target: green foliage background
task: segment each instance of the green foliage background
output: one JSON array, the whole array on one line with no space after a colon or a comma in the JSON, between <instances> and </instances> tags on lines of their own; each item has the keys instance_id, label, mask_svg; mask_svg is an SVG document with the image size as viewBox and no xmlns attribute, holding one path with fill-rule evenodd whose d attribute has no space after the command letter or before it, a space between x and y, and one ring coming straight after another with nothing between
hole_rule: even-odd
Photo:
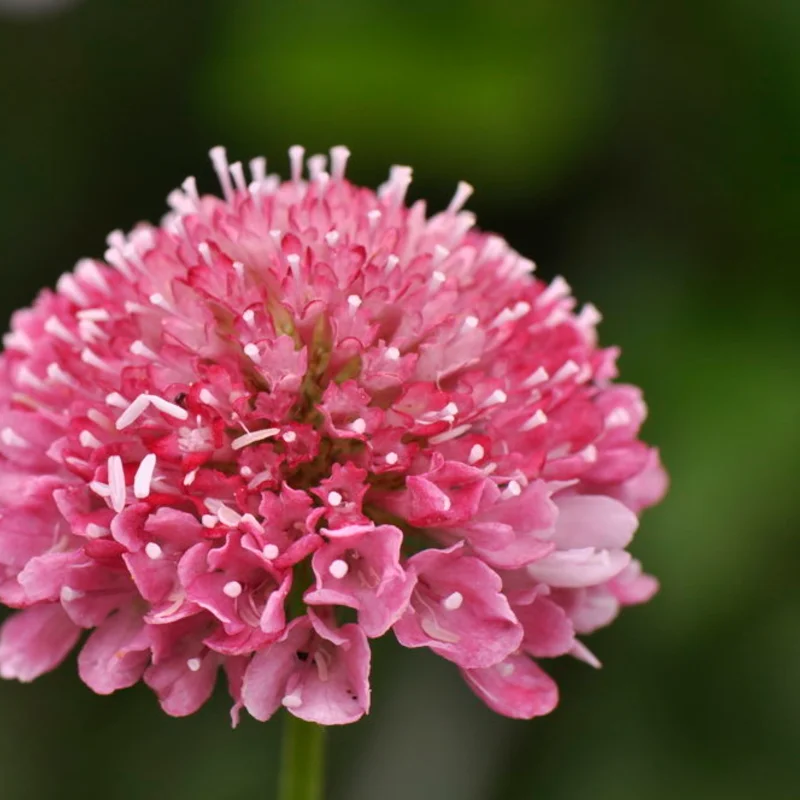
<instances>
[{"instance_id":1,"label":"green foliage background","mask_svg":"<svg viewBox=\"0 0 800 800\"><path fill-rule=\"evenodd\" d=\"M607 666L598 673L576 662L551 665L563 688L562 706L550 717L525 724L497 718L474 699L448 664L387 642L376 648L373 715L362 724L333 732L330 777L333 800L510 800L726 798L800 798L800 645L800 500L797 235L800 206L800 4L792 0L649 0L527 0L405 0L86 0L54 15L0 16L0 256L3 319L82 255L100 255L107 231L161 216L165 194L191 172L212 188L206 150L223 142L236 159L264 153L285 172L285 148L299 140L313 151L346 142L353 151L351 177L375 185L393 161L416 166L415 192L442 206L461 177L476 185L473 207L483 227L496 230L538 262L541 275L566 274L580 300L593 300L604 313L603 341L623 345L623 378L645 386L651 410L646 437L660 445L674 483L667 502L646 515L634 549L664 584L651 606L632 610L589 642ZM144 687L100 699L81 686L71 664L29 686L0 684L0 796L5 800L272 797L280 722L229 727L224 695L187 720L167 719Z\"/></svg>"}]
</instances>

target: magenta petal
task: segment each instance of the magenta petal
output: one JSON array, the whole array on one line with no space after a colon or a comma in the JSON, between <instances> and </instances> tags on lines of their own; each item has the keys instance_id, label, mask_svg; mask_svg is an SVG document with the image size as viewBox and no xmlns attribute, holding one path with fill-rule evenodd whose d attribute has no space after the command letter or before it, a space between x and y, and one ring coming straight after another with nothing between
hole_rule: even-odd
<instances>
[{"instance_id":1,"label":"magenta petal","mask_svg":"<svg viewBox=\"0 0 800 800\"><path fill-rule=\"evenodd\" d=\"M585 547L621 549L629 544L638 526L638 520L635 514L618 501L606 496L574 495L556 499L556 503L559 510L555 538L558 548L562 550Z\"/></svg>"},{"instance_id":2,"label":"magenta petal","mask_svg":"<svg viewBox=\"0 0 800 800\"><path fill-rule=\"evenodd\" d=\"M190 669L187 658L180 657L174 658L156 665L152 665L144 672L143 681L156 692L162 709L171 716L182 717L194 713L207 701L213 692L219 665L217 656L208 653L205 657L192 660L199 667L195 670Z\"/></svg>"},{"instance_id":3,"label":"magenta petal","mask_svg":"<svg viewBox=\"0 0 800 800\"><path fill-rule=\"evenodd\" d=\"M409 565L419 576L408 610L393 627L397 639L406 647L429 647L438 654L465 668L486 667L501 661L520 646L524 633L502 591L502 580L492 569L475 557L463 555L463 548L457 546L448 550L424 550L409 559Z\"/></svg>"},{"instance_id":4,"label":"magenta petal","mask_svg":"<svg viewBox=\"0 0 800 800\"><path fill-rule=\"evenodd\" d=\"M84 645L78 657L79 676L93 690L99 694L109 694L119 689L131 686L140 679L149 661L150 655L146 629L140 617L126 610L121 611L110 617L92 633Z\"/></svg>"},{"instance_id":5,"label":"magenta petal","mask_svg":"<svg viewBox=\"0 0 800 800\"><path fill-rule=\"evenodd\" d=\"M579 549L562 551L557 551L532 564L527 567L529 574L537 580L552 587L577 588L596 585L605 582L620 573L631 560L630 554L620 550L597 550L591 546Z\"/></svg>"},{"instance_id":6,"label":"magenta petal","mask_svg":"<svg viewBox=\"0 0 800 800\"><path fill-rule=\"evenodd\" d=\"M574 631L572 623L563 608L547 597L540 595L530 604L513 608L524 630L523 649L534 657L555 657L568 653L574 644Z\"/></svg>"},{"instance_id":7,"label":"magenta petal","mask_svg":"<svg viewBox=\"0 0 800 800\"><path fill-rule=\"evenodd\" d=\"M520 719L530 719L548 714L554 710L558 703L559 697L557 684L527 656L516 654L509 657L501 663L485 669L462 670L462 675L472 690L493 710L508 717Z\"/></svg>"},{"instance_id":8,"label":"magenta petal","mask_svg":"<svg viewBox=\"0 0 800 800\"><path fill-rule=\"evenodd\" d=\"M47 604L33 607L14 614L0 627L0 676L6 679L16 679L23 682L29 682L59 665L76 643L80 634L80 628L73 623L58 604Z\"/></svg>"}]
</instances>

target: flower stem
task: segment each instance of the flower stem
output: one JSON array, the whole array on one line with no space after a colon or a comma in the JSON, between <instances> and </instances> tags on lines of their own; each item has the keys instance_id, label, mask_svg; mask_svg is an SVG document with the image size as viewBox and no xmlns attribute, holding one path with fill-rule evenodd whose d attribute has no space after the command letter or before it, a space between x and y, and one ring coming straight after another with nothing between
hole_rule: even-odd
<instances>
[{"instance_id":1,"label":"flower stem","mask_svg":"<svg viewBox=\"0 0 800 800\"><path fill-rule=\"evenodd\" d=\"M323 726L301 720L287 712L284 721L281 764L279 782L278 800L324 800L324 760L325 730Z\"/></svg>"}]
</instances>

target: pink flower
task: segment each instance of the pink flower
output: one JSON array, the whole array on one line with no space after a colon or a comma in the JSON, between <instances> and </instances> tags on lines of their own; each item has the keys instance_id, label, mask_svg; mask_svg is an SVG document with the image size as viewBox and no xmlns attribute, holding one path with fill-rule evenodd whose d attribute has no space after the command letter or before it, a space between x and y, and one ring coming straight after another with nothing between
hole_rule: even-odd
<instances>
[{"instance_id":1,"label":"pink flower","mask_svg":"<svg viewBox=\"0 0 800 800\"><path fill-rule=\"evenodd\" d=\"M234 723L242 706L262 721L280 709L322 724L348 724L369 711L369 640L392 631L403 646L428 648L457 665L470 686L494 710L516 718L552 711L559 692L538 661L567 654L597 664L579 637L611 622L622 606L647 601L658 587L627 551L642 509L660 500L667 484L657 453L636 438L646 410L637 388L613 384L616 351L597 348L593 306L578 311L563 278L546 285L501 238L476 231L473 215L461 209L472 189L461 183L447 210L426 218L424 204L405 205L411 170L397 166L376 193L345 181L346 149L308 159L308 179L302 176L303 149L291 148L291 180L265 174L265 161L229 165L221 148L211 151L225 199L199 195L191 178L168 197L172 209L159 228L140 224L129 235L113 232L103 261L85 259L13 319L0 365L0 601L19 610L0 631L0 675L27 681L57 666L89 629L77 661L82 680L101 695L144 681L171 715L191 714L208 699L221 672L234 700Z\"/></svg>"}]
</instances>

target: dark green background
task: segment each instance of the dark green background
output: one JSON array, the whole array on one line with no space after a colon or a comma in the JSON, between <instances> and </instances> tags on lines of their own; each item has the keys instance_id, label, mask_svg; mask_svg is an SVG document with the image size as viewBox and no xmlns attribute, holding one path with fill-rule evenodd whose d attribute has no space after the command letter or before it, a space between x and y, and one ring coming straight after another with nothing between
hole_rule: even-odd
<instances>
[{"instance_id":1,"label":"dark green background","mask_svg":"<svg viewBox=\"0 0 800 800\"><path fill-rule=\"evenodd\" d=\"M645 387L651 410L645 436L660 445L674 484L666 503L645 516L634 550L663 581L663 591L650 606L631 610L589 642L606 665L600 672L566 661L551 666L563 689L562 706L550 717L523 724L496 717L471 696L450 664L387 642L376 648L373 713L363 724L332 732L330 781L333 799L425 800L755 798L800 799L800 658L798 346L798 214L800 210L800 4L794 0L634 0L427 1L86 0L54 15L0 18L0 257L3 320L83 255L101 255L107 231L162 214L165 194L191 172L212 190L207 148L224 142L235 159L265 153L285 174L287 146L300 141L313 151L344 142L352 148L351 177L374 186L394 161L416 166L415 192L442 206L461 177L478 189L471 204L484 228L497 230L538 263L541 275L566 274L580 300L593 300L605 314L602 341L623 345L622 376ZM272 798L280 723L245 722L232 733L224 695L187 720L168 719L144 687L100 699L79 683L72 663L32 685L0 684L0 796L2 800Z\"/></svg>"}]
</instances>

